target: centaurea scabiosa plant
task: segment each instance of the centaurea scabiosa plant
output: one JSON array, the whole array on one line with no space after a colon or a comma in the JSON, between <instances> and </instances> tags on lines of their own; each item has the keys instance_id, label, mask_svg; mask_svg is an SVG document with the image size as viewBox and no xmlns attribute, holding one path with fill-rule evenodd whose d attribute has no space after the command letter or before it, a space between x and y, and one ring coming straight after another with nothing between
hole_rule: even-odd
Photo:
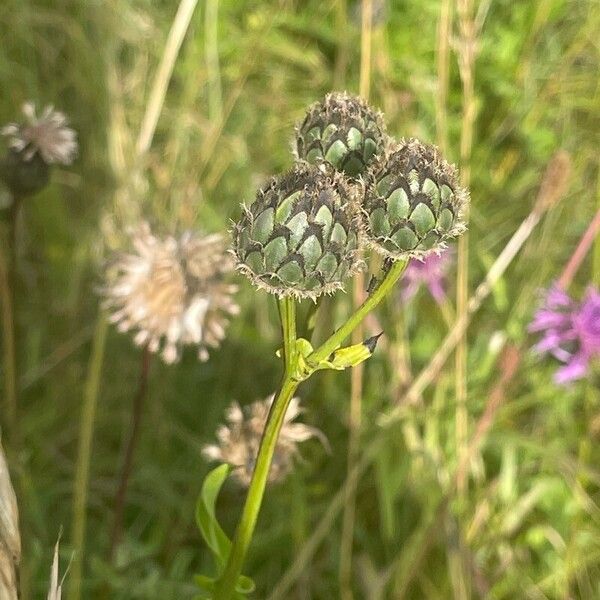
<instances>
[{"instance_id":1,"label":"centaurea scabiosa plant","mask_svg":"<svg viewBox=\"0 0 600 600\"><path fill-rule=\"evenodd\" d=\"M441 252L449 240L464 231L464 216L469 193L460 186L456 169L445 161L436 148L414 139L394 141L385 134L382 115L354 96L335 92L311 107L296 131L296 164L285 174L275 177L259 190L253 203L244 209L233 229L233 249L238 269L258 288L277 297L283 337L283 377L271 406L253 464L246 500L233 542L229 540L214 518L214 501L228 471L226 464L208 474L198 505L197 518L203 536L214 553L219 571L216 577L197 576L204 597L225 600L241 597L253 587L241 572L251 540L288 411L299 385L320 370L343 370L358 365L373 355L378 335L352 346L341 346L356 327L393 290L409 260ZM383 269L373 276L366 301L324 342L315 349L309 340L297 337L296 322L297 302L306 299L316 301L319 297L342 290L348 279L366 267L360 256L369 249L383 257Z\"/></svg>"},{"instance_id":2,"label":"centaurea scabiosa plant","mask_svg":"<svg viewBox=\"0 0 600 600\"><path fill-rule=\"evenodd\" d=\"M143 348L141 373L138 392L134 398L132 423L125 451L121 475L115 499L115 514L111 545L112 556L120 540L127 487L139 430L143 401L147 391L150 355L158 352L165 363L171 364L179 360L184 346L195 347L199 361L206 361L209 357L209 348L217 348L224 338L230 317L237 314L240 309L233 299L238 287L228 281L227 277L234 267L233 258L227 250L227 243L223 235L217 234L203 236L189 229L178 235L159 236L153 233L148 223L144 222L131 231L131 247L129 251L117 253L108 264L103 288L104 306L110 313L109 318L121 332L132 332L134 343Z\"/></svg>"}]
</instances>

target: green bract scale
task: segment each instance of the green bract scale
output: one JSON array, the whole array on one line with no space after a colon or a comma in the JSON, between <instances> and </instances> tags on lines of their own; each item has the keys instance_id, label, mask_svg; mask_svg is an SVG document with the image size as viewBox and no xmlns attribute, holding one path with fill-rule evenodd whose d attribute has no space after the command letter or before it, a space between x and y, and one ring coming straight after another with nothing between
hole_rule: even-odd
<instances>
[{"instance_id":1,"label":"green bract scale","mask_svg":"<svg viewBox=\"0 0 600 600\"><path fill-rule=\"evenodd\" d=\"M350 210L351 190L339 173L326 174L316 167L301 162L282 176L273 178L266 186L258 191L256 199L249 208L245 208L241 218L234 228L234 252L238 260L238 267L256 286L280 297L313 298L340 289L344 280L362 266L358 256L358 231Z\"/></svg>"},{"instance_id":2,"label":"green bract scale","mask_svg":"<svg viewBox=\"0 0 600 600\"><path fill-rule=\"evenodd\" d=\"M296 129L296 152L298 157L312 164L326 162L351 177L357 177L365 173L367 166L379 155L383 152L385 139L384 126L381 115L359 98L345 93L334 92L326 95L322 101L315 104L309 109L303 123Z\"/></svg>"},{"instance_id":3,"label":"green bract scale","mask_svg":"<svg viewBox=\"0 0 600 600\"><path fill-rule=\"evenodd\" d=\"M457 169L441 158L437 148L412 139L400 143L390 149L384 158L373 167L368 178L362 211L362 226L366 243L382 255L394 259L423 256L432 251L439 251L445 247L446 241L462 233L465 229L463 214L469 199L467 191L459 185Z\"/></svg>"}]
</instances>

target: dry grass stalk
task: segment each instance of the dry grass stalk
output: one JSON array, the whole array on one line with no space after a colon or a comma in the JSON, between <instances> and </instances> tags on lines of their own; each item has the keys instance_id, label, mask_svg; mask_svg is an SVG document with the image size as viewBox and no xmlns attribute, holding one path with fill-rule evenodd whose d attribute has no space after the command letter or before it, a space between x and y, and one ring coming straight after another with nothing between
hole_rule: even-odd
<instances>
[{"instance_id":1,"label":"dry grass stalk","mask_svg":"<svg viewBox=\"0 0 600 600\"><path fill-rule=\"evenodd\" d=\"M18 590L18 567L21 556L21 543L19 529L19 518L16 497L10 478L8 467L2 446L0 444L0 599L5 600L15 600L19 597Z\"/></svg>"}]
</instances>

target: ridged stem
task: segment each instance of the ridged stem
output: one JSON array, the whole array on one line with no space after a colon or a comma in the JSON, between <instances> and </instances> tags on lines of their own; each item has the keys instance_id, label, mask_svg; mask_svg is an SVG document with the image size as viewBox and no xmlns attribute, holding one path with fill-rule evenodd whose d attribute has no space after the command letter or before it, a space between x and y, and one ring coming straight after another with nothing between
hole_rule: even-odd
<instances>
[{"instance_id":1,"label":"ridged stem","mask_svg":"<svg viewBox=\"0 0 600 600\"><path fill-rule=\"evenodd\" d=\"M340 548L339 574L340 596L343 600L352 600L352 553L355 523L356 501L356 485L347 486L343 515ZM362 416L362 403L364 372L364 364L360 363L350 371L351 382L349 420L349 431L347 453L347 469L349 472L355 462L359 447ZM361 55L359 93L365 100L369 99L371 76L372 32L372 17L373 11L372 0L361 0ZM353 307L355 311L365 300L365 278L362 272L356 275L353 282ZM362 323L358 323L352 334L352 344L359 344L364 338Z\"/></svg>"},{"instance_id":2,"label":"ridged stem","mask_svg":"<svg viewBox=\"0 0 600 600\"><path fill-rule=\"evenodd\" d=\"M133 399L132 408L131 423L125 448L123 463L117 491L114 502L114 519L110 542L110 560L114 559L114 555L122 537L125 506L127 493L133 467L133 462L135 451L139 437L143 406L147 393L151 353L146 345L142 350L141 368L137 392Z\"/></svg>"},{"instance_id":3,"label":"ridged stem","mask_svg":"<svg viewBox=\"0 0 600 600\"><path fill-rule=\"evenodd\" d=\"M74 550L74 554L69 576L68 600L79 600L81 596L82 567L84 552L86 521L86 510L91 456L97 406L108 324L105 315L101 312L98 317L92 344L92 352L89 363L80 422L78 451L74 482L72 516L72 540L71 545Z\"/></svg>"},{"instance_id":4,"label":"ridged stem","mask_svg":"<svg viewBox=\"0 0 600 600\"><path fill-rule=\"evenodd\" d=\"M372 310L387 296L401 276L405 269L408 261L398 261L393 263L381 281L373 291L361 305L342 326L335 331L320 347L307 357L307 362L310 366L315 367L322 361L326 359L333 353Z\"/></svg>"},{"instance_id":5,"label":"ridged stem","mask_svg":"<svg viewBox=\"0 0 600 600\"><path fill-rule=\"evenodd\" d=\"M295 377L298 365L298 358L293 348L292 340L296 340L295 313L295 305L293 300L281 299L279 305L284 341L285 372L282 383L270 410L257 457L255 467L242 513L234 538L226 566L216 585L214 596L214 600L230 600L234 596L236 584L241 573L246 554L249 548L262 502L270 468L279 435L289 403L299 384ZM407 261L399 261L392 264L385 276L372 293L340 328L306 359L309 368L314 368L323 360L329 357L364 319L385 297L391 291L406 267Z\"/></svg>"},{"instance_id":6,"label":"ridged stem","mask_svg":"<svg viewBox=\"0 0 600 600\"><path fill-rule=\"evenodd\" d=\"M279 307L282 327L284 350L285 372L281 387L274 400L270 410L258 453L254 470L240 521L237 528L226 566L216 586L214 600L230 600L234 596L236 584L241 573L246 554L249 548L262 502L270 468L280 431L290 402L299 384L293 377L295 369L296 354L294 350L296 336L295 313L295 300L288 298L279 300Z\"/></svg>"}]
</instances>

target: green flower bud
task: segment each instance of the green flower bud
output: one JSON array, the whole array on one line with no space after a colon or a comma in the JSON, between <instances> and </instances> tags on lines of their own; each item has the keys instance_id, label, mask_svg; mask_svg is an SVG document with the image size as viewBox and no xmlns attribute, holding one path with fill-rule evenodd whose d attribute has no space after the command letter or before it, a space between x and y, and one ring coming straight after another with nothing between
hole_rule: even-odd
<instances>
[{"instance_id":1,"label":"green flower bud","mask_svg":"<svg viewBox=\"0 0 600 600\"><path fill-rule=\"evenodd\" d=\"M411 257L421 257L431 252L438 252L445 247L448 240L462 233L465 229L463 217L469 198L468 192L460 186L457 169L442 158L437 148L411 138L390 148L385 157L372 168L368 178L362 211L362 228L366 243L382 255L396 260Z\"/></svg>"},{"instance_id":2,"label":"green flower bud","mask_svg":"<svg viewBox=\"0 0 600 600\"><path fill-rule=\"evenodd\" d=\"M352 190L339 173L328 174L311 165L299 163L283 176L273 178L266 186L258 191L256 199L249 208L245 208L241 218L234 228L234 252L238 260L238 267L256 286L280 297L289 296L314 299L342 288L343 281L363 266L358 256L358 229L350 209Z\"/></svg>"},{"instance_id":3,"label":"green flower bud","mask_svg":"<svg viewBox=\"0 0 600 600\"><path fill-rule=\"evenodd\" d=\"M21 153L10 150L4 159L0 160L0 177L14 196L24 197L35 194L44 188L49 183L50 167L40 156L36 154L28 161L24 159Z\"/></svg>"},{"instance_id":4,"label":"green flower bud","mask_svg":"<svg viewBox=\"0 0 600 600\"><path fill-rule=\"evenodd\" d=\"M380 114L359 98L345 93L334 92L326 95L324 99L310 107L304 120L296 129L296 156L314 165L325 161L338 170L351 177L357 177L365 172L368 165L383 152L385 140L385 132L383 120Z\"/></svg>"}]
</instances>

